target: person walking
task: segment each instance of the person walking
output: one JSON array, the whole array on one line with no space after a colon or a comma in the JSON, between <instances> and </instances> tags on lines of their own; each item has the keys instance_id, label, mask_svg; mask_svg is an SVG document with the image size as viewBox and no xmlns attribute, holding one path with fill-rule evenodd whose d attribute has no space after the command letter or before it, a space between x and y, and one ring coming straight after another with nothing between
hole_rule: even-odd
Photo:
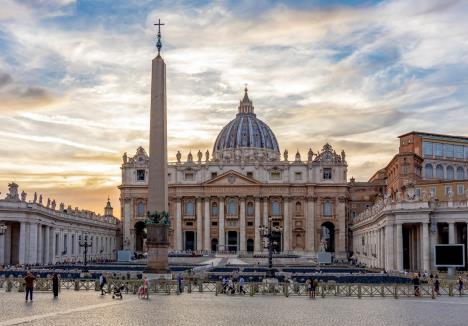
<instances>
[{"instance_id":1,"label":"person walking","mask_svg":"<svg viewBox=\"0 0 468 326\"><path fill-rule=\"evenodd\" d=\"M316 289L318 285L318 281L315 277L312 281L311 294L313 299L315 299L316 295Z\"/></svg>"},{"instance_id":2,"label":"person walking","mask_svg":"<svg viewBox=\"0 0 468 326\"><path fill-rule=\"evenodd\" d=\"M54 299L58 298L59 286L59 279L57 273L54 273L52 279L52 287Z\"/></svg>"},{"instance_id":3,"label":"person walking","mask_svg":"<svg viewBox=\"0 0 468 326\"><path fill-rule=\"evenodd\" d=\"M440 295L440 283L438 275L435 276L434 286L434 290L437 295Z\"/></svg>"},{"instance_id":4,"label":"person walking","mask_svg":"<svg viewBox=\"0 0 468 326\"><path fill-rule=\"evenodd\" d=\"M459 295L462 296L464 287L464 284L462 276L459 276L458 281L458 287Z\"/></svg>"},{"instance_id":5,"label":"person walking","mask_svg":"<svg viewBox=\"0 0 468 326\"><path fill-rule=\"evenodd\" d=\"M181 274L179 273L177 277L178 291L179 294L183 293L184 289L183 282L183 278Z\"/></svg>"},{"instance_id":6,"label":"person walking","mask_svg":"<svg viewBox=\"0 0 468 326\"><path fill-rule=\"evenodd\" d=\"M26 303L28 300L28 293L31 303L33 300L33 294L34 282L36 279L36 277L29 271L28 270L26 277L24 278L25 282L26 298Z\"/></svg>"},{"instance_id":7,"label":"person walking","mask_svg":"<svg viewBox=\"0 0 468 326\"><path fill-rule=\"evenodd\" d=\"M245 282L244 278L241 276L240 275L239 282L239 293L242 294L246 294L245 289L244 291Z\"/></svg>"},{"instance_id":8,"label":"person walking","mask_svg":"<svg viewBox=\"0 0 468 326\"><path fill-rule=\"evenodd\" d=\"M306 285L309 296L309 299L313 298L312 297L312 280L310 277L308 280L307 278Z\"/></svg>"},{"instance_id":9,"label":"person walking","mask_svg":"<svg viewBox=\"0 0 468 326\"><path fill-rule=\"evenodd\" d=\"M420 279L418 274L417 273L413 279L414 293L415 296L420 296Z\"/></svg>"},{"instance_id":10,"label":"person walking","mask_svg":"<svg viewBox=\"0 0 468 326\"><path fill-rule=\"evenodd\" d=\"M99 284L101 292L101 295L105 295L104 286L106 285L107 281L105 276L103 275L105 274L101 274L99 280Z\"/></svg>"}]
</instances>

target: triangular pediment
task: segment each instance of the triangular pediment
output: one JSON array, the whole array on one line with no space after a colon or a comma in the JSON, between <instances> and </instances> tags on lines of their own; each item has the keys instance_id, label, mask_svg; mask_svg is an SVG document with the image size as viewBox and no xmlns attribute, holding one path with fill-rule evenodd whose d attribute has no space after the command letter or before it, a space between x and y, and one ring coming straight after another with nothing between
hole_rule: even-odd
<instances>
[{"instance_id":1,"label":"triangular pediment","mask_svg":"<svg viewBox=\"0 0 468 326\"><path fill-rule=\"evenodd\" d=\"M230 170L206 182L205 181L205 185L222 185L227 186L225 185L235 186L240 185L244 186L253 185L260 185L261 183L254 179L250 178L235 171Z\"/></svg>"}]
</instances>

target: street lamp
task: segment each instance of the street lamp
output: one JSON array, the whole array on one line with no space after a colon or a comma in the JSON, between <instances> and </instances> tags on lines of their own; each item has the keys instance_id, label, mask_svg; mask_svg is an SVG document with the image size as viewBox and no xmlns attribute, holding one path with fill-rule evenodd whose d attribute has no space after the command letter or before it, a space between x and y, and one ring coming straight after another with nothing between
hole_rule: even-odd
<instances>
[{"instance_id":1,"label":"street lamp","mask_svg":"<svg viewBox=\"0 0 468 326\"><path fill-rule=\"evenodd\" d=\"M4 235L7 229L7 226L4 224L0 224L0 235Z\"/></svg>"},{"instance_id":2,"label":"street lamp","mask_svg":"<svg viewBox=\"0 0 468 326\"><path fill-rule=\"evenodd\" d=\"M92 241L88 241L88 236L86 235L85 234L84 239L80 236L79 237L79 246L84 248L84 267L83 272L88 273L87 262L87 249L91 247L92 247Z\"/></svg>"},{"instance_id":3,"label":"street lamp","mask_svg":"<svg viewBox=\"0 0 468 326\"><path fill-rule=\"evenodd\" d=\"M268 270L266 274L267 278L275 278L275 273L273 269L273 252L274 246L278 244L274 239L276 234L282 232L282 226L272 226L272 219L270 218L267 226L261 224L258 229L259 229L260 237L266 239L267 243L266 247L268 250Z\"/></svg>"}]
</instances>

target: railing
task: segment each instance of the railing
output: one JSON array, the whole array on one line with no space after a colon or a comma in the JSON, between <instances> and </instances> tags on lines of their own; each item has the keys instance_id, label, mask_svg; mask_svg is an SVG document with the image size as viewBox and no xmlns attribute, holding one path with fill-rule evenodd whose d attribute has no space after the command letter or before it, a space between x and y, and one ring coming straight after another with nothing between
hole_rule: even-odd
<instances>
[{"instance_id":1,"label":"railing","mask_svg":"<svg viewBox=\"0 0 468 326\"><path fill-rule=\"evenodd\" d=\"M428 297L465 295L463 290L459 293L456 283L448 282L442 282L439 289L439 293L436 293L432 285L428 284L419 285L416 290L414 285L408 284L346 284L320 283L316 289L316 296L321 298L332 297L354 297L358 298L367 297L389 297L397 299L401 297L413 297L417 293L419 297ZM206 292L215 294L240 295L240 285L236 284L233 292L228 290L221 282L207 282L201 279L195 280L190 279L183 282L181 289L176 280L154 280L149 282L149 294L180 294L180 292L190 293L195 292L201 293ZM252 296L259 295L304 296L308 295L307 284L291 282L274 283L258 282L249 282L244 285L245 294ZM60 289L80 291L99 290L99 282L95 280L88 280L79 279L75 280L60 280ZM137 294L139 289L143 284L143 280L126 280L110 279L105 287L106 292L111 293L115 287L124 287L124 293ZM15 290L24 292L24 280L9 278L0 280L0 288L4 288L7 293ZM35 283L35 291L52 291L52 279L37 279Z\"/></svg>"}]
</instances>

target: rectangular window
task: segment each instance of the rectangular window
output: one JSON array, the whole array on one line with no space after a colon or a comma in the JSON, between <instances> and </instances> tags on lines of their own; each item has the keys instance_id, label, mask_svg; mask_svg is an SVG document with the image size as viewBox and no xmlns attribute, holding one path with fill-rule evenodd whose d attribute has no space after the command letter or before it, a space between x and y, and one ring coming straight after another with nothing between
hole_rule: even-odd
<instances>
[{"instance_id":1,"label":"rectangular window","mask_svg":"<svg viewBox=\"0 0 468 326\"><path fill-rule=\"evenodd\" d=\"M458 159L464 159L464 147L460 145L456 145L455 147L454 145L454 157Z\"/></svg>"},{"instance_id":2,"label":"rectangular window","mask_svg":"<svg viewBox=\"0 0 468 326\"><path fill-rule=\"evenodd\" d=\"M190 172L188 172L184 174L184 179L187 181L193 181L194 179L194 174Z\"/></svg>"},{"instance_id":3,"label":"rectangular window","mask_svg":"<svg viewBox=\"0 0 468 326\"><path fill-rule=\"evenodd\" d=\"M213 178L217 177L217 172L212 172L211 175L212 180Z\"/></svg>"},{"instance_id":4,"label":"rectangular window","mask_svg":"<svg viewBox=\"0 0 468 326\"><path fill-rule=\"evenodd\" d=\"M63 254L66 254L67 252L67 241L68 237L65 233L63 240Z\"/></svg>"},{"instance_id":5,"label":"rectangular window","mask_svg":"<svg viewBox=\"0 0 468 326\"><path fill-rule=\"evenodd\" d=\"M302 172L295 172L295 180L298 181L302 180Z\"/></svg>"},{"instance_id":6,"label":"rectangular window","mask_svg":"<svg viewBox=\"0 0 468 326\"><path fill-rule=\"evenodd\" d=\"M441 143L434 143L434 151L435 156L437 156L442 157L443 155L443 144Z\"/></svg>"},{"instance_id":7,"label":"rectangular window","mask_svg":"<svg viewBox=\"0 0 468 326\"><path fill-rule=\"evenodd\" d=\"M247 222L247 226L253 226L253 222L249 221L251 222Z\"/></svg>"},{"instance_id":8,"label":"rectangular window","mask_svg":"<svg viewBox=\"0 0 468 326\"><path fill-rule=\"evenodd\" d=\"M421 198L421 189L419 188L415 188L415 192L416 198Z\"/></svg>"},{"instance_id":9,"label":"rectangular window","mask_svg":"<svg viewBox=\"0 0 468 326\"><path fill-rule=\"evenodd\" d=\"M444 147L444 156L448 158L453 158L454 154L454 146L451 144L445 144Z\"/></svg>"},{"instance_id":10,"label":"rectangular window","mask_svg":"<svg viewBox=\"0 0 468 326\"><path fill-rule=\"evenodd\" d=\"M352 215L351 213L353 219L356 218L356 211L352 211Z\"/></svg>"},{"instance_id":11,"label":"rectangular window","mask_svg":"<svg viewBox=\"0 0 468 326\"><path fill-rule=\"evenodd\" d=\"M457 187L457 192L459 195L463 195L464 193L464 185L462 184L458 184Z\"/></svg>"},{"instance_id":12,"label":"rectangular window","mask_svg":"<svg viewBox=\"0 0 468 326\"><path fill-rule=\"evenodd\" d=\"M423 155L426 156L432 156L433 154L433 143L431 142L423 141Z\"/></svg>"},{"instance_id":13,"label":"rectangular window","mask_svg":"<svg viewBox=\"0 0 468 326\"><path fill-rule=\"evenodd\" d=\"M211 226L217 226L218 224L218 222L217 221L213 221L211 224Z\"/></svg>"},{"instance_id":14,"label":"rectangular window","mask_svg":"<svg viewBox=\"0 0 468 326\"><path fill-rule=\"evenodd\" d=\"M435 197L436 195L436 188L435 187L431 187L430 191L431 197Z\"/></svg>"},{"instance_id":15,"label":"rectangular window","mask_svg":"<svg viewBox=\"0 0 468 326\"><path fill-rule=\"evenodd\" d=\"M186 226L193 226L193 222L186 222Z\"/></svg>"},{"instance_id":16,"label":"rectangular window","mask_svg":"<svg viewBox=\"0 0 468 326\"><path fill-rule=\"evenodd\" d=\"M247 177L252 178L253 178L253 172L247 172Z\"/></svg>"},{"instance_id":17,"label":"rectangular window","mask_svg":"<svg viewBox=\"0 0 468 326\"><path fill-rule=\"evenodd\" d=\"M137 181L144 181L145 179L145 170L137 170Z\"/></svg>"},{"instance_id":18,"label":"rectangular window","mask_svg":"<svg viewBox=\"0 0 468 326\"><path fill-rule=\"evenodd\" d=\"M323 171L323 179L326 180L331 180L332 178L332 169L330 168L324 168Z\"/></svg>"},{"instance_id":19,"label":"rectangular window","mask_svg":"<svg viewBox=\"0 0 468 326\"><path fill-rule=\"evenodd\" d=\"M273 180L280 180L281 178L281 172L277 171L271 171L270 174L270 179Z\"/></svg>"},{"instance_id":20,"label":"rectangular window","mask_svg":"<svg viewBox=\"0 0 468 326\"><path fill-rule=\"evenodd\" d=\"M452 191L452 187L450 186L445 186L445 195L447 195Z\"/></svg>"}]
</instances>

